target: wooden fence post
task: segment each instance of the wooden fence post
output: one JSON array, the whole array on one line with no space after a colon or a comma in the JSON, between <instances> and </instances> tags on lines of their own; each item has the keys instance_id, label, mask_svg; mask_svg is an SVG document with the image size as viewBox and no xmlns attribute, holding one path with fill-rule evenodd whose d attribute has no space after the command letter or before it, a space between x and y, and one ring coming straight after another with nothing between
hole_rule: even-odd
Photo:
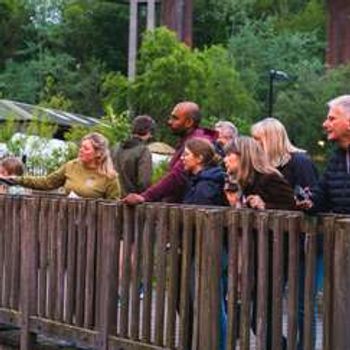
<instances>
[{"instance_id":1,"label":"wooden fence post","mask_svg":"<svg viewBox=\"0 0 350 350\"><path fill-rule=\"evenodd\" d=\"M222 259L223 229L222 225L223 221L223 211L207 210L203 212L204 217L204 221L202 238L200 276L200 283L199 304L200 308L199 321L199 349L204 350L211 350L219 348L220 336L219 327L220 300L221 296L220 289L220 283L222 267L221 265Z\"/></svg>"},{"instance_id":2,"label":"wooden fence post","mask_svg":"<svg viewBox=\"0 0 350 350\"><path fill-rule=\"evenodd\" d=\"M37 236L38 200L37 198L24 198L22 202L21 215L21 268L21 273L20 290L21 300L20 304L21 310L21 323L20 346L20 350L29 350L34 348L33 344L35 339L34 335L30 333L30 316L36 314L37 296L37 272L36 268L37 254Z\"/></svg>"},{"instance_id":3,"label":"wooden fence post","mask_svg":"<svg viewBox=\"0 0 350 350\"><path fill-rule=\"evenodd\" d=\"M269 217L267 212L260 212L257 217L258 221L257 242L257 253L256 255L258 260L256 266L258 266L256 285L258 298L257 303L257 326L256 324L257 332L256 337L257 349L266 349L267 332L266 321L268 309L268 289L269 259L268 252L269 238L268 223Z\"/></svg>"},{"instance_id":4,"label":"wooden fence post","mask_svg":"<svg viewBox=\"0 0 350 350\"><path fill-rule=\"evenodd\" d=\"M117 227L117 215L121 215L121 212L116 204L98 203L98 227L99 233L102 237L101 255L103 256L101 263L101 276L96 276L101 279L101 289L98 300L100 309L99 311L100 315L99 319L100 325L100 337L96 348L100 350L108 350L109 336L112 330L115 330L117 309L117 291L115 286L118 279L118 255L120 236L120 227Z\"/></svg>"},{"instance_id":5,"label":"wooden fence post","mask_svg":"<svg viewBox=\"0 0 350 350\"><path fill-rule=\"evenodd\" d=\"M244 211L241 218L242 228L241 255L242 253L241 280L241 298L240 321L240 348L245 350L249 349L250 343L251 310L251 294L253 290L254 256L254 244L252 232L252 224L254 219L254 215L252 211Z\"/></svg>"},{"instance_id":6,"label":"wooden fence post","mask_svg":"<svg viewBox=\"0 0 350 350\"><path fill-rule=\"evenodd\" d=\"M332 344L331 348L336 350L345 349L349 349L350 339L350 317L349 319L350 311L350 229L350 219L338 219L335 225L334 248L333 282L333 316L332 339Z\"/></svg>"},{"instance_id":7,"label":"wooden fence post","mask_svg":"<svg viewBox=\"0 0 350 350\"><path fill-rule=\"evenodd\" d=\"M332 297L333 289L333 274L334 252L335 221L335 215L324 217L324 226L323 230L324 238L323 246L324 258L324 285L323 312L324 316L323 331L323 350L332 350L332 328L333 330L332 312L333 304L332 306L333 295Z\"/></svg>"},{"instance_id":8,"label":"wooden fence post","mask_svg":"<svg viewBox=\"0 0 350 350\"><path fill-rule=\"evenodd\" d=\"M316 242L317 222L316 218L312 217L313 218L308 218L307 222L305 222L307 229L305 233L305 278L304 287L305 285L304 294L304 343L303 345L305 350L313 350L313 344L312 325L314 316L315 304L314 292L315 286L316 249Z\"/></svg>"},{"instance_id":9,"label":"wooden fence post","mask_svg":"<svg viewBox=\"0 0 350 350\"><path fill-rule=\"evenodd\" d=\"M299 264L300 250L301 228L301 216L293 213L288 219L288 287L288 333L287 344L289 349L296 349L297 345L298 319L298 306L299 297L298 299L299 279L299 270L300 262Z\"/></svg>"}]
</instances>

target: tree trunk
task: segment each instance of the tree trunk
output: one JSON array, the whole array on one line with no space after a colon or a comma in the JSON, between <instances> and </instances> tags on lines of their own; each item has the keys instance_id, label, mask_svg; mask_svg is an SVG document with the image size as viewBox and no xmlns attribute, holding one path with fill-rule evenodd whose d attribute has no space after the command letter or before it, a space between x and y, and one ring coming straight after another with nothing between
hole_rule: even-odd
<instances>
[{"instance_id":1,"label":"tree trunk","mask_svg":"<svg viewBox=\"0 0 350 350\"><path fill-rule=\"evenodd\" d=\"M328 16L328 44L326 58L327 66L331 68L344 63L350 62L350 2L347 0L327 0Z\"/></svg>"},{"instance_id":2,"label":"tree trunk","mask_svg":"<svg viewBox=\"0 0 350 350\"><path fill-rule=\"evenodd\" d=\"M192 46L192 24L193 0L163 0L161 3L161 21L163 25L176 32L180 40L185 42L187 45Z\"/></svg>"},{"instance_id":3,"label":"tree trunk","mask_svg":"<svg viewBox=\"0 0 350 350\"><path fill-rule=\"evenodd\" d=\"M130 0L130 7L129 30L129 42L128 65L128 76L129 80L134 80L136 73L136 67L137 45L138 23L138 4L137 0Z\"/></svg>"}]
</instances>

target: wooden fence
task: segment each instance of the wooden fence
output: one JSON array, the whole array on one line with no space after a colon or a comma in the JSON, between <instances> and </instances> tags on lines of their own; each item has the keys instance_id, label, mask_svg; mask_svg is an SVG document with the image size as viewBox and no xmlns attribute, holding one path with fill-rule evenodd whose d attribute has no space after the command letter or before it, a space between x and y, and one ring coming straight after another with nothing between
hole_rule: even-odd
<instances>
[{"instance_id":1,"label":"wooden fence","mask_svg":"<svg viewBox=\"0 0 350 350\"><path fill-rule=\"evenodd\" d=\"M304 305L304 349L313 349L312 325L314 314L314 285L316 253L318 236L322 236L324 244L325 278L323 305L323 349L350 349L349 335L350 293L350 221L349 217L329 216L306 218L300 212L233 210L226 208L179 206L152 204L130 207L113 202L46 197L20 197L0 196L0 322L20 328L20 350L35 349L36 334L58 337L92 349L145 350L170 349L219 350L220 334L220 301L222 297L222 277L226 269L223 259L227 252L228 291L227 296L227 349L234 349L239 342L239 349L250 349L253 322L255 326L256 349L267 349L267 337L273 350L282 349L283 322L288 326L284 333L289 349L296 349L298 338L298 291L301 271L305 274ZM272 334L268 334L268 322L269 304L272 305ZM287 306L287 321L283 321L283 299ZM305 252L305 262L301 268L301 251ZM235 330L239 321L239 335ZM252 308L256 311L255 323ZM140 299L140 288L144 295Z\"/></svg>"}]
</instances>

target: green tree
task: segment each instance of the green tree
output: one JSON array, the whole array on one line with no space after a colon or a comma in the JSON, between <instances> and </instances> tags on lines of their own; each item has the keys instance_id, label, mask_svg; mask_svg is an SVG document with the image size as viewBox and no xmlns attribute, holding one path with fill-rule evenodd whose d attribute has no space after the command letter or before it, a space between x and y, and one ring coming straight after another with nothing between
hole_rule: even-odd
<instances>
[{"instance_id":1,"label":"green tree","mask_svg":"<svg viewBox=\"0 0 350 350\"><path fill-rule=\"evenodd\" d=\"M325 118L327 111L326 103L337 96L344 94L348 94L348 84L350 77L350 65L346 65L326 72L324 75L320 75L311 73L304 75L303 79L298 80L293 86L279 94L275 105L276 114L286 125L290 135L296 144L307 149L315 156L319 159L324 159L326 154L322 141L329 147L330 146L325 140L325 135L322 129L322 123Z\"/></svg>"},{"instance_id":2,"label":"green tree","mask_svg":"<svg viewBox=\"0 0 350 350\"><path fill-rule=\"evenodd\" d=\"M10 0L1 0L0 3L0 72L2 68L3 69L7 60L12 58L17 55L23 41L23 29L30 21L30 12L28 12L25 6L25 2L20 0L16 1Z\"/></svg>"},{"instance_id":3,"label":"green tree","mask_svg":"<svg viewBox=\"0 0 350 350\"><path fill-rule=\"evenodd\" d=\"M196 47L202 47L217 44L225 44L231 35L232 19L232 15L236 9L235 1L231 0L223 0L219 1L215 0L196 0L194 3L194 11L195 15L193 21L193 34Z\"/></svg>"},{"instance_id":4,"label":"green tree","mask_svg":"<svg viewBox=\"0 0 350 350\"><path fill-rule=\"evenodd\" d=\"M303 78L309 71L319 75L324 71L323 56L324 43L319 40L316 32L303 32L277 31L275 27L275 20L271 18L263 20L248 21L235 36L230 39L229 50L231 54L235 59L237 68L241 75L242 79L260 105L260 114L266 113L266 101L268 93L269 79L268 73L270 69L276 69L286 71L293 79ZM288 89L291 84L280 84L278 90Z\"/></svg>"},{"instance_id":5,"label":"green tree","mask_svg":"<svg viewBox=\"0 0 350 350\"><path fill-rule=\"evenodd\" d=\"M116 1L96 0L73 0L67 2L62 11L62 21L57 31L57 42L60 48L76 58L78 62L82 64L92 58L104 63L109 70L126 72L127 61L128 33L129 9L127 5Z\"/></svg>"},{"instance_id":6,"label":"green tree","mask_svg":"<svg viewBox=\"0 0 350 350\"><path fill-rule=\"evenodd\" d=\"M161 136L168 136L168 131L164 126L172 107L179 101L190 100L198 102L201 107L205 117L231 119L236 116L243 119L249 118L256 113L256 103L244 87L236 70L233 62L224 47L216 46L202 50L191 50L186 46L178 41L175 34L161 27L154 32L145 35L140 52L140 58L138 62L138 74L135 80L127 85L126 80L118 76L114 79L108 77L108 88L114 91L110 94L106 93L110 100L114 100L113 107L126 106L121 101L128 97L135 113L150 113L158 122Z\"/></svg>"}]
</instances>

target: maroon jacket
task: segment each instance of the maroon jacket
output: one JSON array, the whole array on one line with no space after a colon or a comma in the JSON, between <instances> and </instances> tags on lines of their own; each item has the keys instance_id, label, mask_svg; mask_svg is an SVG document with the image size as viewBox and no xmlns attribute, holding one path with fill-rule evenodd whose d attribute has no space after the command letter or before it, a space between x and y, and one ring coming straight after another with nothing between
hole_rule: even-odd
<instances>
[{"instance_id":1,"label":"maroon jacket","mask_svg":"<svg viewBox=\"0 0 350 350\"><path fill-rule=\"evenodd\" d=\"M160 179L157 183L150 187L144 192L141 194L147 202L164 201L174 203L181 203L183 195L187 185L188 177L184 170L181 158L184 148L185 142L192 138L204 138L212 142L216 139L217 135L216 131L204 128L197 128L183 137L178 143L176 147L176 150L169 164L169 170L165 176Z\"/></svg>"}]
</instances>

